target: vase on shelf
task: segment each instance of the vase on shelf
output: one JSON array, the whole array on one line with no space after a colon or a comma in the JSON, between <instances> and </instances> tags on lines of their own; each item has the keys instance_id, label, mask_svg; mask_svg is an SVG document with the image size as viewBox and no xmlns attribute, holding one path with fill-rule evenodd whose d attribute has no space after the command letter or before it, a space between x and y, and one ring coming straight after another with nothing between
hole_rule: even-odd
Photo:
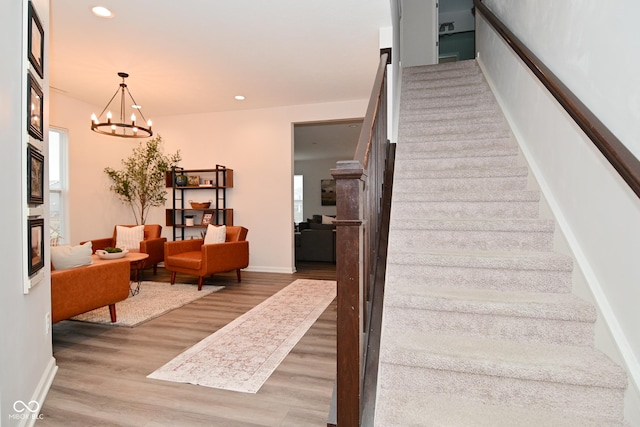
<instances>
[{"instance_id":1,"label":"vase on shelf","mask_svg":"<svg viewBox=\"0 0 640 427\"><path fill-rule=\"evenodd\" d=\"M183 187L187 185L188 181L188 180L187 176L183 174L180 174L175 176L175 182L176 186Z\"/></svg>"}]
</instances>

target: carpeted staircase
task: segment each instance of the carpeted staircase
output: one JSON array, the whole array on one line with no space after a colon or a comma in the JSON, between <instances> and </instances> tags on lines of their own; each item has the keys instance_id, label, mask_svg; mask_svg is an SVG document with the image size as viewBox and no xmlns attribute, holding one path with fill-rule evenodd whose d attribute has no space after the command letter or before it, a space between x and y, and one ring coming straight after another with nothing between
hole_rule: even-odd
<instances>
[{"instance_id":1,"label":"carpeted staircase","mask_svg":"<svg viewBox=\"0 0 640 427\"><path fill-rule=\"evenodd\" d=\"M596 308L571 294L573 260L553 251L555 221L540 219L540 195L493 95L475 60L407 69L403 73L399 136L397 147L376 410L376 426L480 426L493 427L624 426L623 403L627 381L624 371L592 346Z\"/></svg>"}]
</instances>

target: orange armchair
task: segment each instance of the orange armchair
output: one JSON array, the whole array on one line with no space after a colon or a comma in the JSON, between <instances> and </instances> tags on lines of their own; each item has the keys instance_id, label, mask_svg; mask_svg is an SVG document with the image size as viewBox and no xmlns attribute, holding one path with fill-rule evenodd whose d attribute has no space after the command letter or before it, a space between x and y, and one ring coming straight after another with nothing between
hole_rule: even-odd
<instances>
[{"instance_id":1,"label":"orange armchair","mask_svg":"<svg viewBox=\"0 0 640 427\"><path fill-rule=\"evenodd\" d=\"M153 273L157 275L157 263L164 261L164 246L166 238L161 237L162 226L158 224L146 224L144 227L144 238L140 243L139 252L148 254L150 257L143 261L141 266L137 266L141 269L144 269L153 266ZM114 229L113 236L106 238L91 240L93 252L108 247L115 247L117 239L117 225ZM123 227L134 227L134 225L123 225ZM134 252L137 250L129 248L129 251Z\"/></svg>"},{"instance_id":2,"label":"orange armchair","mask_svg":"<svg viewBox=\"0 0 640 427\"><path fill-rule=\"evenodd\" d=\"M226 235L225 242L221 243L204 245L204 239L185 240L165 243L165 251L164 266L166 270L171 271L171 284L175 284L175 278L177 272L198 276L198 290L201 290L204 282L204 277L218 273L236 270L238 283L241 281L241 270L249 265L249 242L245 239L249 230L240 226L226 226Z\"/></svg>"}]
</instances>

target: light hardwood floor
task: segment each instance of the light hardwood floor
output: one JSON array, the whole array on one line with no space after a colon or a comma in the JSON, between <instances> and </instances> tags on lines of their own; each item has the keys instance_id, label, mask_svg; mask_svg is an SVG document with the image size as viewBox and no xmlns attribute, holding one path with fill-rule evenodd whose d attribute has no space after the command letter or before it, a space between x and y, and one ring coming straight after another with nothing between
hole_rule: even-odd
<instances>
[{"instance_id":1,"label":"light hardwood floor","mask_svg":"<svg viewBox=\"0 0 640 427\"><path fill-rule=\"evenodd\" d=\"M53 350L59 369L41 411L43 419L37 422L37 427L58 426L133 426L137 427L176 426L257 426L326 426L335 374L336 308L335 299L256 394L234 392L199 386L147 379L147 375L179 354L266 299L298 278L335 280L335 265L320 263L300 264L298 274L282 274L243 272L241 284L236 283L235 273L220 274L208 279L205 283L224 285L224 289L134 328L117 327L64 320L53 326ZM148 269L142 280L168 281L169 275L162 269L155 278ZM177 282L196 284L196 277L178 275Z\"/></svg>"}]
</instances>

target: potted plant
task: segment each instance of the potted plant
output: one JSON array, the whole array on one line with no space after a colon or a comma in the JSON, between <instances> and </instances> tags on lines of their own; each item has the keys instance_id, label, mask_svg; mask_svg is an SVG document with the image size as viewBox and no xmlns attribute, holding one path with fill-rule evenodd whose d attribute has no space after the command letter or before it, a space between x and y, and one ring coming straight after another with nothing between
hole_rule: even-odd
<instances>
[{"instance_id":1,"label":"potted plant","mask_svg":"<svg viewBox=\"0 0 640 427\"><path fill-rule=\"evenodd\" d=\"M167 156L162 153L161 142L161 135L140 144L134 149L132 154L129 158L122 160L123 170L115 170L109 167L103 169L112 182L110 189L121 199L123 203L129 204L132 210L137 224L145 224L148 212L151 207L161 206L166 202L165 174L181 160L180 152Z\"/></svg>"}]
</instances>

